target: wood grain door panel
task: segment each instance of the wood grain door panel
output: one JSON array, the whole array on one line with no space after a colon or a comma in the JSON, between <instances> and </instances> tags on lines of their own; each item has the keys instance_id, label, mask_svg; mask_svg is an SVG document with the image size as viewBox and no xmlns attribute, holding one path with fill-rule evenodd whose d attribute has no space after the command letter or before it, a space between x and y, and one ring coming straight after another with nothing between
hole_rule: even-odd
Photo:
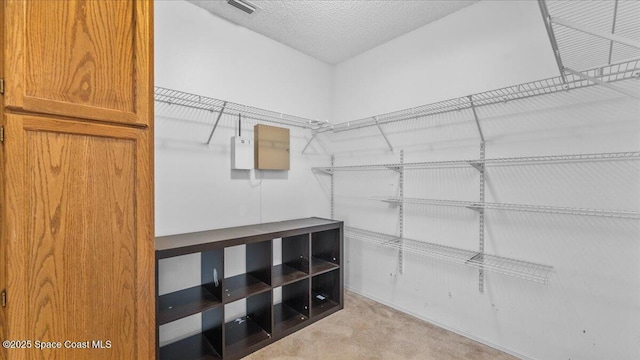
<instances>
[{"instance_id":1,"label":"wood grain door panel","mask_svg":"<svg viewBox=\"0 0 640 360\"><path fill-rule=\"evenodd\" d=\"M154 342L154 277L153 268L154 260L151 198L152 192L150 169L148 132L131 128L6 114L6 129L8 253L8 285L10 291L7 310L9 329L8 338L48 341L89 341L90 349L62 349L38 351L8 350L8 358L87 359L146 359L152 357ZM91 341L110 341L111 347L107 349L96 349Z\"/></svg>"},{"instance_id":2,"label":"wood grain door panel","mask_svg":"<svg viewBox=\"0 0 640 360\"><path fill-rule=\"evenodd\" d=\"M0 291L6 290L6 243L4 233L4 223L0 221L1 226L0 227ZM5 204L4 189L5 172L4 161L4 147L0 145L0 219L4 219ZM4 30L3 26L0 26L0 78L4 78ZM0 339L7 339L6 326L6 318L5 311L6 309L0 306ZM0 95L0 126L4 126L4 97ZM0 24L4 23L4 7L0 5ZM4 348L0 346L0 359L6 359L6 352Z\"/></svg>"},{"instance_id":3,"label":"wood grain door panel","mask_svg":"<svg viewBox=\"0 0 640 360\"><path fill-rule=\"evenodd\" d=\"M8 52L6 88L6 107L39 113L60 115L118 123L148 125L149 119L148 112L152 91L150 60L151 62L152 0L140 0L96 1L92 0L55 0L39 1L5 0L6 14L7 46L12 50Z\"/></svg>"}]
</instances>

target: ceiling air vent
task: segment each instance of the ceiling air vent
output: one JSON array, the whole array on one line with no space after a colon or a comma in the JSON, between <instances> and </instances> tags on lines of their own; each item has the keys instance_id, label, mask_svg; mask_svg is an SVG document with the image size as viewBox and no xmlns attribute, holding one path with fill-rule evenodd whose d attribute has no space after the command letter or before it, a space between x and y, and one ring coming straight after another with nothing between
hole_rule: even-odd
<instances>
[{"instance_id":1,"label":"ceiling air vent","mask_svg":"<svg viewBox=\"0 0 640 360\"><path fill-rule=\"evenodd\" d=\"M228 0L227 3L249 14L251 14L255 11L256 7L256 6L248 1L244 0Z\"/></svg>"}]
</instances>

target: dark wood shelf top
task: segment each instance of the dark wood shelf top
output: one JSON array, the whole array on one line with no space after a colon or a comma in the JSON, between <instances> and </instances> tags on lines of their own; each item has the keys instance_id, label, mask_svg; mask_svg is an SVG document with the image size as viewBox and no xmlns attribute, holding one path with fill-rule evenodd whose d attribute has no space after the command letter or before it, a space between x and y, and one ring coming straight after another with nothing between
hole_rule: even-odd
<instances>
[{"instance_id":1,"label":"dark wood shelf top","mask_svg":"<svg viewBox=\"0 0 640 360\"><path fill-rule=\"evenodd\" d=\"M233 355L244 351L253 346L271 338L269 334L255 322L246 316L241 318L242 322L240 323L234 320L225 324L225 356L233 357Z\"/></svg>"},{"instance_id":2,"label":"dark wood shelf top","mask_svg":"<svg viewBox=\"0 0 640 360\"><path fill-rule=\"evenodd\" d=\"M159 356L159 360L183 360L187 359L200 360L220 360L221 357L203 334L198 334L182 340L160 347Z\"/></svg>"},{"instance_id":3,"label":"dark wood shelf top","mask_svg":"<svg viewBox=\"0 0 640 360\"><path fill-rule=\"evenodd\" d=\"M157 237L155 239L156 258L163 258L204 251L211 249L225 247L278 238L285 236L293 236L314 231L320 231L342 227L341 221L313 217L284 221L251 225L174 235Z\"/></svg>"},{"instance_id":4,"label":"dark wood shelf top","mask_svg":"<svg viewBox=\"0 0 640 360\"><path fill-rule=\"evenodd\" d=\"M212 294L203 286L196 286L194 287L166 294L159 297L158 304L159 308L158 321L159 325L165 324L169 322L214 308L221 305L221 301Z\"/></svg>"},{"instance_id":5,"label":"dark wood shelf top","mask_svg":"<svg viewBox=\"0 0 640 360\"><path fill-rule=\"evenodd\" d=\"M273 266L272 281L272 285L274 288L292 283L305 278L309 275L301 271L285 264Z\"/></svg>"},{"instance_id":6,"label":"dark wood shelf top","mask_svg":"<svg viewBox=\"0 0 640 360\"><path fill-rule=\"evenodd\" d=\"M316 275L324 273L329 271L334 270L339 268L339 265L316 257L312 257L311 266L311 273L312 275Z\"/></svg>"},{"instance_id":7,"label":"dark wood shelf top","mask_svg":"<svg viewBox=\"0 0 640 360\"><path fill-rule=\"evenodd\" d=\"M312 318L316 317L328 311L339 307L338 303L328 298L328 297L324 300L319 300L316 296L315 292L312 296L312 302L310 312L311 319Z\"/></svg>"},{"instance_id":8,"label":"dark wood shelf top","mask_svg":"<svg viewBox=\"0 0 640 360\"><path fill-rule=\"evenodd\" d=\"M222 291L223 301L225 303L229 303L259 293L270 290L271 286L263 282L251 275L246 273L224 279L224 287Z\"/></svg>"},{"instance_id":9,"label":"dark wood shelf top","mask_svg":"<svg viewBox=\"0 0 640 360\"><path fill-rule=\"evenodd\" d=\"M283 302L278 304L274 305L274 317L275 333L281 333L291 328L299 325L303 323L308 320L308 318Z\"/></svg>"}]
</instances>

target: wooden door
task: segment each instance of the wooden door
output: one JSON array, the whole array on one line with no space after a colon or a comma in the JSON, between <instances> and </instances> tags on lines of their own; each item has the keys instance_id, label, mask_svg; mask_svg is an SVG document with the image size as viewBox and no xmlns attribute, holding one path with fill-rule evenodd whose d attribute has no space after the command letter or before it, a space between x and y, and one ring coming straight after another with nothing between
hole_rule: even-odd
<instances>
[{"instance_id":1,"label":"wooden door","mask_svg":"<svg viewBox=\"0 0 640 360\"><path fill-rule=\"evenodd\" d=\"M65 348L52 350L7 350L7 359L150 359L154 357L155 342L154 267L153 190L150 158L151 132L129 127L5 113L5 165L6 207L4 235L7 241L7 307L8 329L4 339L25 339L58 342L70 341L87 342L88 349ZM94 341L103 341L100 349Z\"/></svg>"},{"instance_id":2,"label":"wooden door","mask_svg":"<svg viewBox=\"0 0 640 360\"><path fill-rule=\"evenodd\" d=\"M6 242L4 234L5 205L4 168L4 149L0 141L0 302L3 302L2 297L6 288ZM0 26L0 79L4 79L4 54L5 50L4 43L4 26ZM0 340L7 339L6 325L7 323L5 307L0 303ZM0 96L0 134L3 130L4 124L4 96ZM5 23L4 16L4 7L0 2L0 24ZM7 359L5 348L0 347L0 359Z\"/></svg>"},{"instance_id":3,"label":"wooden door","mask_svg":"<svg viewBox=\"0 0 640 360\"><path fill-rule=\"evenodd\" d=\"M128 0L106 1L84 0L54 0L40 1L4 0L5 11L6 43L5 105L10 109L46 114L52 114L117 123L144 125L149 125L153 91L152 74L152 0Z\"/></svg>"}]
</instances>

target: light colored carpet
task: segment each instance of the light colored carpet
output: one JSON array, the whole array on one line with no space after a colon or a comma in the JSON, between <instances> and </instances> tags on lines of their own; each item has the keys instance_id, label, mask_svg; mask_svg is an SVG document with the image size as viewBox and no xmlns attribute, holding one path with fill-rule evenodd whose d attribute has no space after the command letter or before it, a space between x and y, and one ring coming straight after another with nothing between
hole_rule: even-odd
<instances>
[{"instance_id":1,"label":"light colored carpet","mask_svg":"<svg viewBox=\"0 0 640 360\"><path fill-rule=\"evenodd\" d=\"M351 292L345 291L345 305L344 309L244 358L246 360L256 360L359 359L375 360L403 359L438 360L461 359L476 360L480 359L503 360L512 360L516 358L452 332L443 329Z\"/></svg>"}]
</instances>

